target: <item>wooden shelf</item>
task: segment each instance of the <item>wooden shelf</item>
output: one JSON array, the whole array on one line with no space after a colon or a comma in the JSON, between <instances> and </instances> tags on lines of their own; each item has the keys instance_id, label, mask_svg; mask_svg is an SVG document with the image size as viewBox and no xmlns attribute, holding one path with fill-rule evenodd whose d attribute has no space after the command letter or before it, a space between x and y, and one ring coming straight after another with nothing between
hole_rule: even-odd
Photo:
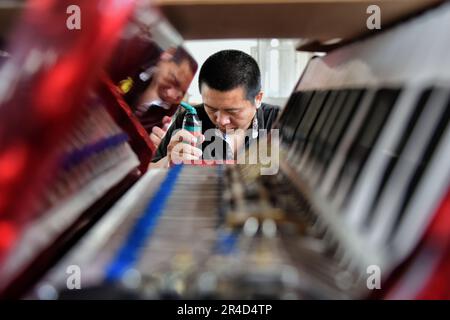
<instances>
[{"instance_id":1,"label":"wooden shelf","mask_svg":"<svg viewBox=\"0 0 450 320\"><path fill-rule=\"evenodd\" d=\"M375 4L381 7L382 26L386 26L441 2L443 0L283 0L277 1L271 0L154 0L157 5L185 40L196 39L251 38L296 38L307 39L311 42L321 43L338 38L346 40L361 36L369 32L366 26L368 16L366 12L368 5Z\"/></svg>"},{"instance_id":2,"label":"wooden shelf","mask_svg":"<svg viewBox=\"0 0 450 320\"><path fill-rule=\"evenodd\" d=\"M0 4L0 40L5 39L14 23L17 20L25 5L25 0L2 0Z\"/></svg>"}]
</instances>

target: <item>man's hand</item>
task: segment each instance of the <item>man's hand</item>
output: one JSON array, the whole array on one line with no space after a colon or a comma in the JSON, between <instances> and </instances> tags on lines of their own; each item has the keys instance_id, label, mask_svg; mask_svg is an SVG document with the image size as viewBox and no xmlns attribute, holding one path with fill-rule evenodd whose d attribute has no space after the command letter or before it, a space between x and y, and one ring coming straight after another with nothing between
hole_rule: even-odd
<instances>
[{"instance_id":1,"label":"man's hand","mask_svg":"<svg viewBox=\"0 0 450 320\"><path fill-rule=\"evenodd\" d=\"M159 145L164 137L170 125L171 119L171 117L165 116L162 120L163 126L164 127L160 128L156 126L152 128L152 131L150 135L150 138L153 143L157 149Z\"/></svg>"},{"instance_id":2,"label":"man's hand","mask_svg":"<svg viewBox=\"0 0 450 320\"><path fill-rule=\"evenodd\" d=\"M197 146L204 141L204 136L196 137L188 131L184 130L180 130L173 135L168 145L167 152L169 163L179 164L184 163L191 163L195 160L199 160L202 155L202 150L196 147Z\"/></svg>"}]
</instances>

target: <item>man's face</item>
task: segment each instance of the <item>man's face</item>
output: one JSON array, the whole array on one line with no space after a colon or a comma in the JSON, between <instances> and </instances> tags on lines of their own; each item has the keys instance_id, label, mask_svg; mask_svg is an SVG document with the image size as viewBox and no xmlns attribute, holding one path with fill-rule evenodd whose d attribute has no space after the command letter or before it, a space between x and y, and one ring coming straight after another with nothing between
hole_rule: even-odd
<instances>
[{"instance_id":1,"label":"man's face","mask_svg":"<svg viewBox=\"0 0 450 320\"><path fill-rule=\"evenodd\" d=\"M246 99L245 88L240 87L227 91L222 92L211 88L207 84L202 84L201 93L206 113L207 113L211 121L223 132L230 130L235 130L239 129L246 130L250 127L253 118L256 112L257 108L256 106L260 104L262 97L262 93L258 94L254 101L250 101Z\"/></svg>"},{"instance_id":2,"label":"man's face","mask_svg":"<svg viewBox=\"0 0 450 320\"><path fill-rule=\"evenodd\" d=\"M179 104L184 96L194 75L194 71L192 70L188 61L183 59L179 65L173 61L161 61L156 74L157 88L157 92L160 99L170 104Z\"/></svg>"}]
</instances>

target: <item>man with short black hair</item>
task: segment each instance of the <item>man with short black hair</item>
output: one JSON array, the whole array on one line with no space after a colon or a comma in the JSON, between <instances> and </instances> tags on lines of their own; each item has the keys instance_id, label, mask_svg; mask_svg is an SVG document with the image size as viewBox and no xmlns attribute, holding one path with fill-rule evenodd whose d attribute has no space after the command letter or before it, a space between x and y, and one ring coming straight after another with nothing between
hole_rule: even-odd
<instances>
[{"instance_id":1,"label":"man with short black hair","mask_svg":"<svg viewBox=\"0 0 450 320\"><path fill-rule=\"evenodd\" d=\"M172 162L178 163L200 159L231 160L235 159L237 152L259 138L258 131L264 129L270 131L279 111L279 107L262 103L261 76L259 68L255 60L246 53L236 50L224 50L214 54L207 59L201 68L199 75L199 88L202 96L203 104L194 107L202 123L202 134L208 136L208 131L214 133L213 138L205 140L205 136L199 142L189 131L181 130L185 112L180 112L164 137L160 137L161 142L153 159L152 167L165 167ZM217 145L217 141L222 142L223 148L219 150L208 148L212 142ZM250 135L241 134L250 131Z\"/></svg>"}]
</instances>

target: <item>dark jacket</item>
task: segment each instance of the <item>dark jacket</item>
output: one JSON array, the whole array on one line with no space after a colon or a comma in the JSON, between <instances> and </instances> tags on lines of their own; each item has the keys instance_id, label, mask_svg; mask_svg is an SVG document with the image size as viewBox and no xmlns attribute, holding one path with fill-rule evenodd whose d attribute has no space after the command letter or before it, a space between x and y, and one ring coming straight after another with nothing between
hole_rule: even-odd
<instances>
[{"instance_id":1,"label":"dark jacket","mask_svg":"<svg viewBox=\"0 0 450 320\"><path fill-rule=\"evenodd\" d=\"M265 129L269 131L277 118L280 108L276 106L263 103L257 110L256 115L259 130ZM169 128L165 136L161 142L151 162L156 162L158 161L167 155L167 147L174 131L182 128L183 119L185 114L184 110L177 114L175 120ZM216 128L209 118L204 108L203 104L195 106L199 118L202 123L202 132L204 135L206 130ZM223 144L224 148L222 155L215 155L216 154L209 155L203 154L204 159L210 159L223 160L224 156L221 156L227 154L226 149L228 145L222 138L221 136L214 136L213 140L203 142L201 147L204 152L210 143L214 142L214 139L219 139ZM245 144L247 148L254 139L246 139Z\"/></svg>"}]
</instances>

